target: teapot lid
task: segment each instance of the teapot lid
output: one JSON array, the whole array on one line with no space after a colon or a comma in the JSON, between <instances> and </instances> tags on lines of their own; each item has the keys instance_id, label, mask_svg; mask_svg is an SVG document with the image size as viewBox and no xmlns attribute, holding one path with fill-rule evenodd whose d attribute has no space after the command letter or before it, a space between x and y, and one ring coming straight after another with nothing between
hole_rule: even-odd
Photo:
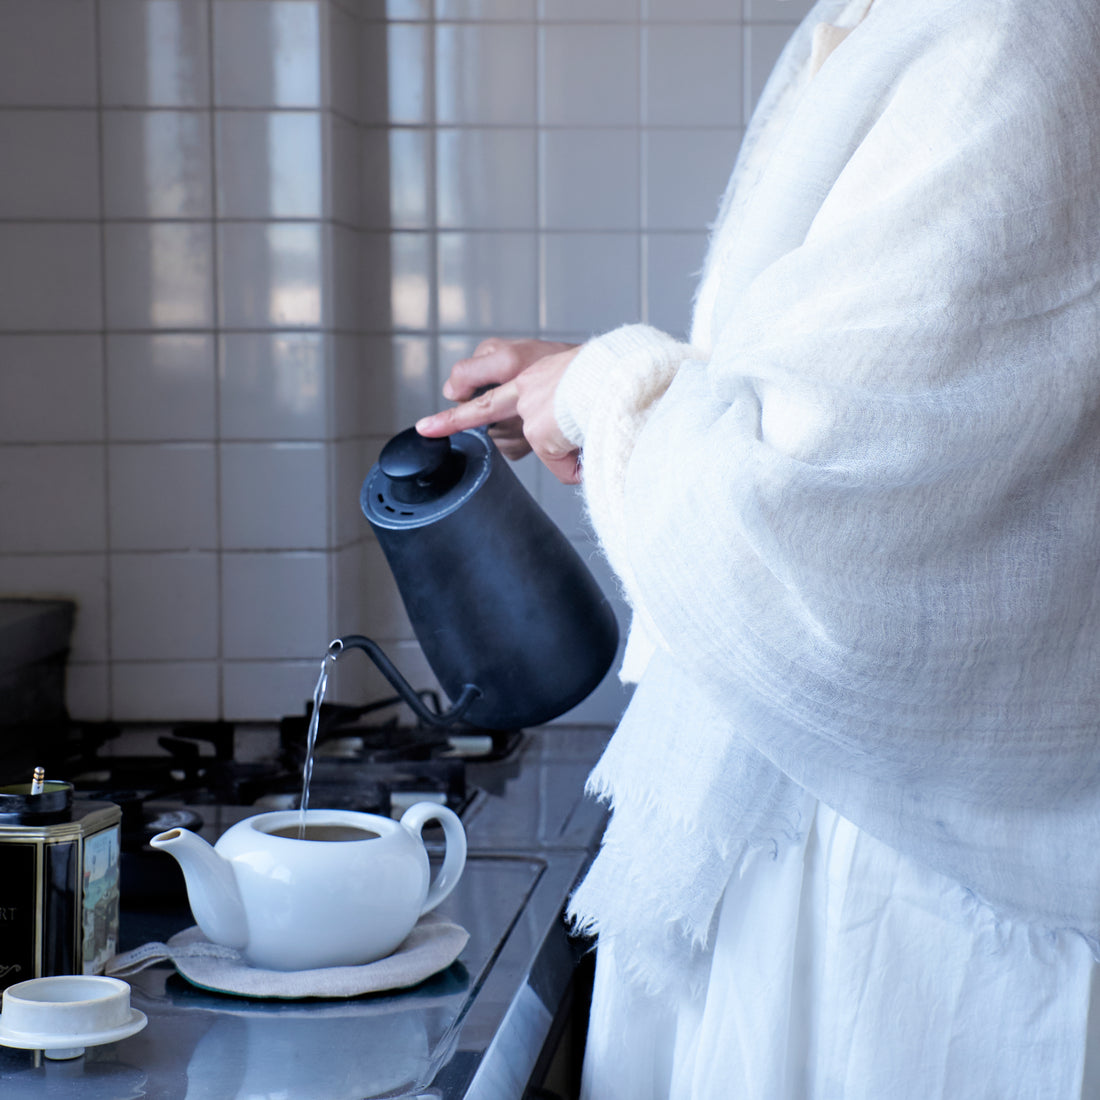
<instances>
[{"instance_id":1,"label":"teapot lid","mask_svg":"<svg viewBox=\"0 0 1100 1100\"><path fill-rule=\"evenodd\" d=\"M479 429L466 430L450 437L426 438L409 428L388 441L363 484L360 496L361 510L372 525L389 529L414 528L433 522L454 511L485 482L490 472L491 444L486 433Z\"/></svg>"}]
</instances>

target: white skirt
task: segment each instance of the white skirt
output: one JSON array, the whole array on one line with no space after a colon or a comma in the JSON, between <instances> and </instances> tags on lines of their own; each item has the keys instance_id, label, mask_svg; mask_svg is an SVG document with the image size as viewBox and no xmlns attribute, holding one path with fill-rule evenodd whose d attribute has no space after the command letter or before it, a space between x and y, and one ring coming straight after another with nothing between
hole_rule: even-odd
<instances>
[{"instance_id":1,"label":"white skirt","mask_svg":"<svg viewBox=\"0 0 1100 1100\"><path fill-rule=\"evenodd\" d=\"M773 858L763 853L750 858L726 890L719 916L707 990L699 999L654 997L623 981L612 949L599 947L582 1096L586 1100L1071 1100L1100 1097L1100 1005L1097 967L1085 942L1074 934L1044 934L1019 923L997 920L958 884L911 862L820 804L805 841Z\"/></svg>"}]
</instances>

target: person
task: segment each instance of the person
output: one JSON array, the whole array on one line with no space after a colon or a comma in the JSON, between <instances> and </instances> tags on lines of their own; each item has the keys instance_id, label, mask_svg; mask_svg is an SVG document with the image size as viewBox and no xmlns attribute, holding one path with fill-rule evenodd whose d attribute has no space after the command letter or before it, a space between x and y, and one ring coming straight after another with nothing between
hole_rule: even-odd
<instances>
[{"instance_id":1,"label":"person","mask_svg":"<svg viewBox=\"0 0 1100 1100\"><path fill-rule=\"evenodd\" d=\"M622 675L638 687L589 785L613 810L600 852L570 902L573 919L599 937L584 1082L588 1100L906 1100L1064 1100L1100 1092L1100 356L1100 10L1088 0L820 0L791 38L761 98L720 206L686 341L633 323L574 346L490 339L452 370L444 395L460 403L417 425L428 436L491 423L512 456L529 446L564 482L580 482L590 522L633 610Z\"/></svg>"}]
</instances>

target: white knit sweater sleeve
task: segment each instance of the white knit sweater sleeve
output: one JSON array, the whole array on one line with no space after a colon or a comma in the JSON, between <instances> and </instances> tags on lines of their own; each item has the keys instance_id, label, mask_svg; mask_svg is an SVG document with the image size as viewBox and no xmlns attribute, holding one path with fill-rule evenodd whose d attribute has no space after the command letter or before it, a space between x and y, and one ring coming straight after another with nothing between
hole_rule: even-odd
<instances>
[{"instance_id":1,"label":"white knit sweater sleeve","mask_svg":"<svg viewBox=\"0 0 1100 1100\"><path fill-rule=\"evenodd\" d=\"M695 349L648 325L626 325L587 342L570 366L556 392L555 413L561 429L570 441L583 447L584 493L586 507L610 564L617 575L634 616L620 675L624 681L636 683L659 639L640 599L629 562L623 510L623 490L626 471L637 435L682 363L698 355Z\"/></svg>"}]
</instances>

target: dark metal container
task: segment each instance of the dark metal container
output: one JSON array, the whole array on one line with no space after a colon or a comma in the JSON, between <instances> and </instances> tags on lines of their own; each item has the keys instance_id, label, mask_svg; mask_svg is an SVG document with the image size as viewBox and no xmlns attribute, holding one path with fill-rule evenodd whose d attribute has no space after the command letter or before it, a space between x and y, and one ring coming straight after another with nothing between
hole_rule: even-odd
<instances>
[{"instance_id":1,"label":"dark metal container","mask_svg":"<svg viewBox=\"0 0 1100 1100\"><path fill-rule=\"evenodd\" d=\"M70 784L46 781L38 794L29 783L0 787L0 990L22 980L57 974L99 973L117 949L119 909L120 808L112 803L74 800Z\"/></svg>"}]
</instances>

